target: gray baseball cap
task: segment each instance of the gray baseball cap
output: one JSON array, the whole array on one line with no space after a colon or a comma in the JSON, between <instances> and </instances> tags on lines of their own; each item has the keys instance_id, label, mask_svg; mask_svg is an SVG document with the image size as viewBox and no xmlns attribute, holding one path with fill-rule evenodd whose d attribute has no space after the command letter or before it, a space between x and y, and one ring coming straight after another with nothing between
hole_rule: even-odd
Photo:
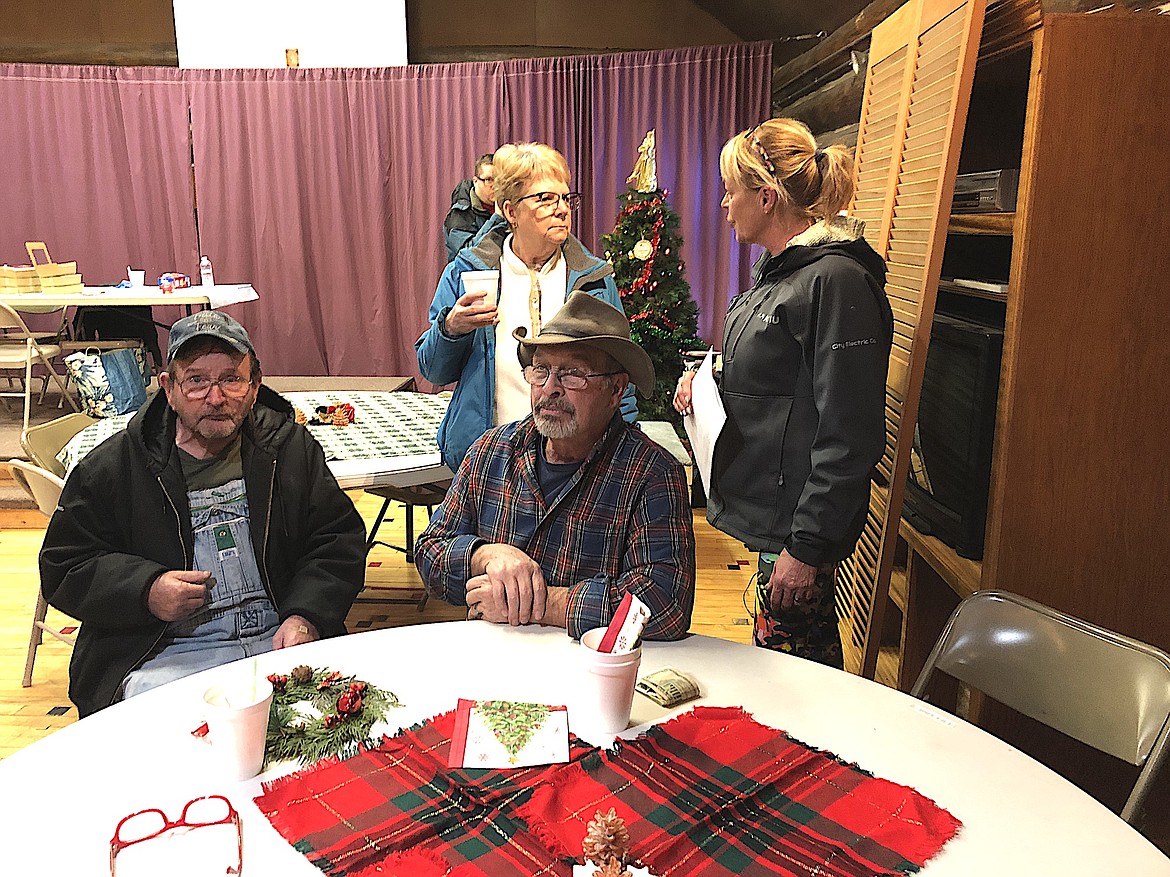
<instances>
[{"instance_id":1,"label":"gray baseball cap","mask_svg":"<svg viewBox=\"0 0 1170 877\"><path fill-rule=\"evenodd\" d=\"M255 351L247 332L240 324L229 316L217 310L205 310L180 319L172 325L169 337L167 358L168 364L186 343L199 336L209 336L222 340L241 354L252 354L255 358Z\"/></svg>"}]
</instances>

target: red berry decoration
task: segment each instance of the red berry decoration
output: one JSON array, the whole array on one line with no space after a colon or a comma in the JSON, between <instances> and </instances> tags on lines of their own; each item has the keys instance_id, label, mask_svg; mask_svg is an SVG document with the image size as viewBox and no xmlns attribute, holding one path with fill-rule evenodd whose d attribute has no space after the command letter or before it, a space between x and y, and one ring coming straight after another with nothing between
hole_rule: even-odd
<instances>
[{"instance_id":1,"label":"red berry decoration","mask_svg":"<svg viewBox=\"0 0 1170 877\"><path fill-rule=\"evenodd\" d=\"M334 714L331 714L324 716L323 724L326 729L332 729L342 722L341 716Z\"/></svg>"},{"instance_id":2,"label":"red berry decoration","mask_svg":"<svg viewBox=\"0 0 1170 877\"><path fill-rule=\"evenodd\" d=\"M340 695L337 702L337 709L339 713L345 716L352 716L357 714L361 711L362 705L362 699L359 693L349 690Z\"/></svg>"},{"instance_id":3,"label":"red berry decoration","mask_svg":"<svg viewBox=\"0 0 1170 877\"><path fill-rule=\"evenodd\" d=\"M284 691L289 681L289 675L270 674L265 678L272 684L275 691L280 692Z\"/></svg>"}]
</instances>

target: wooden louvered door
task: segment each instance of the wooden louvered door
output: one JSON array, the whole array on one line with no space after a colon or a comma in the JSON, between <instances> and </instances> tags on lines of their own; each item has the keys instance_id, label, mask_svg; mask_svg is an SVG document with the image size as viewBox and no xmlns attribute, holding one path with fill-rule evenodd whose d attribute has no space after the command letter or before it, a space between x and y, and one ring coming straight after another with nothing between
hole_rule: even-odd
<instances>
[{"instance_id":1,"label":"wooden louvered door","mask_svg":"<svg viewBox=\"0 0 1170 877\"><path fill-rule=\"evenodd\" d=\"M846 669L872 679L874 675L914 432L914 428L956 172L984 12L984 0L911 0L873 31L857 149L857 189L849 214L866 222L866 238L887 263L886 291L893 309L895 324L886 395L887 447L878 467L867 520L855 553L841 565L837 609L847 628L844 638Z\"/></svg>"}]
</instances>

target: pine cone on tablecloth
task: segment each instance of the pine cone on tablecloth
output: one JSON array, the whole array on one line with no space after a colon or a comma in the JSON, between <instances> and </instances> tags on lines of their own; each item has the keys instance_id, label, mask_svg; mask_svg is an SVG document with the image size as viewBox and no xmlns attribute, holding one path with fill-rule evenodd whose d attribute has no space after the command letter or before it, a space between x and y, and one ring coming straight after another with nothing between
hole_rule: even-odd
<instances>
[{"instance_id":1,"label":"pine cone on tablecloth","mask_svg":"<svg viewBox=\"0 0 1170 877\"><path fill-rule=\"evenodd\" d=\"M350 421L347 413L342 406L337 406L332 413L332 425L335 427L344 427L349 425Z\"/></svg>"},{"instance_id":2,"label":"pine cone on tablecloth","mask_svg":"<svg viewBox=\"0 0 1170 877\"><path fill-rule=\"evenodd\" d=\"M593 877L631 877L631 873L622 866L617 859L609 858L604 865L593 872Z\"/></svg>"},{"instance_id":3,"label":"pine cone on tablecloth","mask_svg":"<svg viewBox=\"0 0 1170 877\"><path fill-rule=\"evenodd\" d=\"M623 819L617 816L615 809L611 808L607 813L597 812L594 819L587 825L587 832L583 842L583 851L585 858L598 865L604 866L611 858L620 864L624 862L629 852L630 836ZM614 872L614 877L620 874L620 870Z\"/></svg>"},{"instance_id":4,"label":"pine cone on tablecloth","mask_svg":"<svg viewBox=\"0 0 1170 877\"><path fill-rule=\"evenodd\" d=\"M296 424L304 425L308 423L308 419L304 412L299 408L294 408L294 416Z\"/></svg>"}]
</instances>

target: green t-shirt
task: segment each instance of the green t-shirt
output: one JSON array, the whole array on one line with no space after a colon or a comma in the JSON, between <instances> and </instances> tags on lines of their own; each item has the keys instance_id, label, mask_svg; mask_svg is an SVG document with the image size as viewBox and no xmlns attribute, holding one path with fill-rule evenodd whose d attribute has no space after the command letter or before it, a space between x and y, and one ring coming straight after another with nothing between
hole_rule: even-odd
<instances>
[{"instance_id":1,"label":"green t-shirt","mask_svg":"<svg viewBox=\"0 0 1170 877\"><path fill-rule=\"evenodd\" d=\"M198 459L182 449L178 448L182 468L188 491L209 489L221 486L229 482L243 477L241 449L241 439L238 433L233 442L219 454L206 459Z\"/></svg>"}]
</instances>

